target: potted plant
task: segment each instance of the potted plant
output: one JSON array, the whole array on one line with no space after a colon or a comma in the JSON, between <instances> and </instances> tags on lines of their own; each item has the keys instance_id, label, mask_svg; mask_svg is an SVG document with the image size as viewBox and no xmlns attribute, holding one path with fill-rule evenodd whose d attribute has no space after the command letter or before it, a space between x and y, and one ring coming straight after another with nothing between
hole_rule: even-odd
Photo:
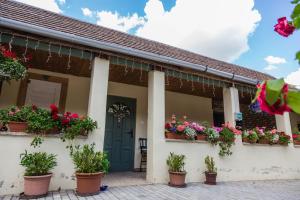
<instances>
[{"instance_id":1,"label":"potted plant","mask_svg":"<svg viewBox=\"0 0 300 200\"><path fill-rule=\"evenodd\" d=\"M190 127L194 129L196 132L197 133L196 138L198 140L207 140L207 136L205 132L206 128L206 127L201 125L196 122L192 122L190 125Z\"/></svg>"},{"instance_id":2,"label":"potted plant","mask_svg":"<svg viewBox=\"0 0 300 200\"><path fill-rule=\"evenodd\" d=\"M210 128L206 128L204 131L207 136L207 141L213 145L217 145L219 140L219 134L222 129L222 128L217 127L214 127Z\"/></svg>"},{"instance_id":3,"label":"potted plant","mask_svg":"<svg viewBox=\"0 0 300 200\"><path fill-rule=\"evenodd\" d=\"M279 136L278 144L286 146L290 143L290 139L291 137L283 132L281 132L280 131Z\"/></svg>"},{"instance_id":4,"label":"potted plant","mask_svg":"<svg viewBox=\"0 0 300 200\"><path fill-rule=\"evenodd\" d=\"M48 193L49 186L52 175L51 171L57 164L56 159L56 155L50 154L45 153L47 152L37 152L29 153L25 149L25 153L20 154L21 160L20 164L25 167L24 182L24 195L28 198L35 198L40 197ZM34 148L39 147L43 140L39 137L35 137L31 144Z\"/></svg>"},{"instance_id":5,"label":"potted plant","mask_svg":"<svg viewBox=\"0 0 300 200\"><path fill-rule=\"evenodd\" d=\"M208 156L207 155L205 159L205 163L207 170L205 172L206 179L205 184L214 185L216 185L217 169L215 166L215 163L213 157Z\"/></svg>"},{"instance_id":6,"label":"potted plant","mask_svg":"<svg viewBox=\"0 0 300 200\"><path fill-rule=\"evenodd\" d=\"M176 115L175 116L173 113L171 122L167 122L165 125L165 137L169 139L186 139L185 129L189 126L189 122L186 121L186 117L184 115L184 121L181 121L177 120Z\"/></svg>"},{"instance_id":7,"label":"potted plant","mask_svg":"<svg viewBox=\"0 0 300 200\"><path fill-rule=\"evenodd\" d=\"M28 128L28 124L27 119L28 121L28 116L31 114L32 110L31 106L25 106L21 108L15 107L17 106L12 106L11 108L5 109L1 111L1 119L2 124L7 124L10 132L26 132L27 128Z\"/></svg>"},{"instance_id":8,"label":"potted plant","mask_svg":"<svg viewBox=\"0 0 300 200\"><path fill-rule=\"evenodd\" d=\"M179 155L172 153L170 153L169 158L168 156L167 162L170 180L169 185L175 187L184 187L186 186L185 182L186 172L184 169L185 161L184 163L185 157L184 155Z\"/></svg>"},{"instance_id":9,"label":"potted plant","mask_svg":"<svg viewBox=\"0 0 300 200\"><path fill-rule=\"evenodd\" d=\"M252 143L257 143L258 139L259 139L258 135L255 130L245 130L244 132L243 130L242 137L243 142L249 143L254 144Z\"/></svg>"},{"instance_id":10,"label":"potted plant","mask_svg":"<svg viewBox=\"0 0 300 200\"><path fill-rule=\"evenodd\" d=\"M293 143L296 145L300 145L300 132L297 130L295 130L292 135L293 139Z\"/></svg>"},{"instance_id":11,"label":"potted plant","mask_svg":"<svg viewBox=\"0 0 300 200\"><path fill-rule=\"evenodd\" d=\"M71 151L71 157L75 166L77 183L77 187L76 191L78 195L83 196L94 195L100 193L101 180L104 174L108 172L109 162L106 154L99 151L95 151L95 144L89 145L87 144L82 147L76 146L74 150Z\"/></svg>"},{"instance_id":12,"label":"potted plant","mask_svg":"<svg viewBox=\"0 0 300 200\"><path fill-rule=\"evenodd\" d=\"M46 109L36 107L34 104L32 107L32 112L29 113L27 117L28 128L28 132L39 134L43 134L50 133L54 126L55 126L54 122L51 117L50 111Z\"/></svg>"}]
</instances>

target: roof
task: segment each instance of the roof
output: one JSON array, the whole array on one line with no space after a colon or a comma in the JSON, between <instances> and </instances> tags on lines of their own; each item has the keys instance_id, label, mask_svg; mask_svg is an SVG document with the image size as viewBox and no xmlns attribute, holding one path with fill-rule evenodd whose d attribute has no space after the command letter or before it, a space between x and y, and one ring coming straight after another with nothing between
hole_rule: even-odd
<instances>
[{"instance_id":1,"label":"roof","mask_svg":"<svg viewBox=\"0 0 300 200\"><path fill-rule=\"evenodd\" d=\"M0 0L0 17L36 26L78 36L97 41L118 45L129 48L159 55L198 65L207 66L214 69L229 73L231 73L252 79L263 80L273 78L273 77L267 74L236 65L200 55L192 52L154 41L135 36L100 26L82 21L38 8L10 0Z\"/></svg>"}]
</instances>

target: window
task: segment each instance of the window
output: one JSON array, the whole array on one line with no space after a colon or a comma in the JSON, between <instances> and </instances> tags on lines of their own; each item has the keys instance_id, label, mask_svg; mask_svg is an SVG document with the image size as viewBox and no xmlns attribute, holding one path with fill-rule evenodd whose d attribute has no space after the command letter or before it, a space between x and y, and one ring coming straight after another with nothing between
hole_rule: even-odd
<instances>
[{"instance_id":1,"label":"window","mask_svg":"<svg viewBox=\"0 0 300 200\"><path fill-rule=\"evenodd\" d=\"M17 106L30 105L35 105L39 107L45 108L49 108L49 105L52 104L58 105L60 111L63 112L65 109L66 97L67 93L68 79L64 78L57 77L39 74L29 73L26 79L22 80L20 87Z\"/></svg>"}]
</instances>

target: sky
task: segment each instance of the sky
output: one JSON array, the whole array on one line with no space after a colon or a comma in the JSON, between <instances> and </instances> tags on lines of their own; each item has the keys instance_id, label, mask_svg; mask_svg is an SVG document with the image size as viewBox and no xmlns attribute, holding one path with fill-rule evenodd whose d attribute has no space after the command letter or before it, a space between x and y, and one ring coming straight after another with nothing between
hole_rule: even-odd
<instances>
[{"instance_id":1,"label":"sky","mask_svg":"<svg viewBox=\"0 0 300 200\"><path fill-rule=\"evenodd\" d=\"M289 17L292 11L293 7L289 0L232 0L228 1L220 0L123 0L24 0L17 0L25 3L53 11L68 16L135 35L165 43L210 57L247 67L262 72L267 73L278 78L284 77L290 84L300 85L300 68L298 63L295 59L295 53L300 49L300 45L296 45L300 39L300 35L299 31L287 38L280 36L273 30L278 18L285 16Z\"/></svg>"}]
</instances>

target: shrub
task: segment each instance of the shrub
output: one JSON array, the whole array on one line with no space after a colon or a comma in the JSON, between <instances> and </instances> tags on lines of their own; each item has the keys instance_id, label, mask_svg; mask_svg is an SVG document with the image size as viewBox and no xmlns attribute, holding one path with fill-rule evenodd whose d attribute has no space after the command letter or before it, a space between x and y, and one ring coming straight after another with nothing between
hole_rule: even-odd
<instances>
[{"instance_id":1,"label":"shrub","mask_svg":"<svg viewBox=\"0 0 300 200\"><path fill-rule=\"evenodd\" d=\"M25 169L25 176L39 176L49 174L52 169L57 165L56 159L56 155L52 154L48 154L45 152L40 152L28 153L26 149L25 152L20 155L21 160L20 165L21 165L26 168ZM38 147L42 144L43 140L39 137L35 137L31 143L31 144L34 148Z\"/></svg>"},{"instance_id":2,"label":"shrub","mask_svg":"<svg viewBox=\"0 0 300 200\"><path fill-rule=\"evenodd\" d=\"M75 166L75 168L76 172L83 173L93 173L102 172L107 173L108 171L109 166L109 162L107 158L107 154L106 153L98 152L95 151L95 144L87 145L87 144L82 147L78 146L77 145L72 153L71 152L71 157Z\"/></svg>"},{"instance_id":3,"label":"shrub","mask_svg":"<svg viewBox=\"0 0 300 200\"><path fill-rule=\"evenodd\" d=\"M217 168L215 167L215 163L213 157L207 156L206 155L205 161L206 169L207 167L207 172L211 173L215 173L217 172Z\"/></svg>"},{"instance_id":4,"label":"shrub","mask_svg":"<svg viewBox=\"0 0 300 200\"><path fill-rule=\"evenodd\" d=\"M172 172L184 172L184 168L185 162L184 163L185 157L184 155L179 155L172 153L171 152L167 160L167 164L169 168L169 171Z\"/></svg>"}]
</instances>

